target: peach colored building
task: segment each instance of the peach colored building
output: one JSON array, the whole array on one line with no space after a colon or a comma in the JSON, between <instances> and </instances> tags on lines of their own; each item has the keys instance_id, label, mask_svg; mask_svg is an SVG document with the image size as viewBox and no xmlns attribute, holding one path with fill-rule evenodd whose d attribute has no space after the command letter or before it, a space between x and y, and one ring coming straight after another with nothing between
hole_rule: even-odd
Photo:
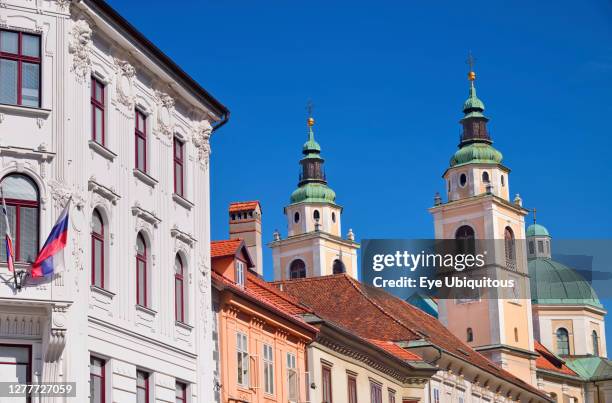
<instances>
[{"instance_id":1,"label":"peach colored building","mask_svg":"<svg viewBox=\"0 0 612 403\"><path fill-rule=\"evenodd\" d=\"M216 324L217 401L225 403L252 402L308 402L307 355L306 346L316 337L317 329L303 321L299 316L310 312L292 299L264 281L253 270L254 264L245 242L240 239L211 242L211 251L213 295L213 307Z\"/></svg>"}]
</instances>

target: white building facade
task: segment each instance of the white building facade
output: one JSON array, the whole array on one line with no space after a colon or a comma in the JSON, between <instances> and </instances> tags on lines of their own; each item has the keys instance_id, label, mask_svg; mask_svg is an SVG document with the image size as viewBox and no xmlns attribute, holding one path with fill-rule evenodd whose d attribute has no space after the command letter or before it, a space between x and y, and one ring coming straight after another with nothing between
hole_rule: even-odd
<instances>
[{"instance_id":1,"label":"white building facade","mask_svg":"<svg viewBox=\"0 0 612 403\"><path fill-rule=\"evenodd\" d=\"M4 242L0 255L0 380L23 383L76 382L76 396L8 400L40 402L213 402L211 290L210 281L209 136L227 121L230 112L101 0L1 0L0 11L0 179L6 201L15 253L17 271L27 272L63 208L71 197L69 228L64 263L53 275L38 280L28 276L18 285L7 268Z\"/></svg>"}]
</instances>

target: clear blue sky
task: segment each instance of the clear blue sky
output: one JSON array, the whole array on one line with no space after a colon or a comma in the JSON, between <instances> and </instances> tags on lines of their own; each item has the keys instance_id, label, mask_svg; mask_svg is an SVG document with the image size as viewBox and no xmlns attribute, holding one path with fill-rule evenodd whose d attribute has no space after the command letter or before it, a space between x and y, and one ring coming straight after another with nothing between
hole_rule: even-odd
<instances>
[{"instance_id":1,"label":"clear blue sky","mask_svg":"<svg viewBox=\"0 0 612 403\"><path fill-rule=\"evenodd\" d=\"M322 147L330 186L337 192L337 202L344 206L343 231L353 228L358 238L425 238L433 236L432 220L427 210L436 191L445 192L441 176L458 144L460 111L468 91L466 57L469 48L475 54L478 93L486 106L495 147L504 153L504 163L513 170L510 177L511 193L520 193L527 208L538 207L538 221L547 226L555 238L611 238L612 232L612 139L612 3L602 0L576 1L392 1L283 1L279 0L183 1L170 8L167 1L149 0L145 8L141 2L112 0L111 4L232 111L231 121L212 137L211 180L213 239L227 238L227 207L230 201L258 199L263 203L263 240L270 241L275 227L287 234L283 208L297 183L301 146L306 137L305 104L310 97L315 104L316 136ZM271 254L265 250L266 277L271 275Z\"/></svg>"}]
</instances>

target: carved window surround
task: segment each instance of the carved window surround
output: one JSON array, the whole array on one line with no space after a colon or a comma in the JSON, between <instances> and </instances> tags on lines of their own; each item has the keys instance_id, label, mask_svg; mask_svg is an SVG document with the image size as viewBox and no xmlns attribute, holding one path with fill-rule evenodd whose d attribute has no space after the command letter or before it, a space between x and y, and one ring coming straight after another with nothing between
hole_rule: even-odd
<instances>
[{"instance_id":1,"label":"carved window surround","mask_svg":"<svg viewBox=\"0 0 612 403\"><path fill-rule=\"evenodd\" d=\"M116 294L106 289L104 289L94 285L90 285L90 290L94 293L99 294L104 297L110 300L114 298L115 295Z\"/></svg>"},{"instance_id":2,"label":"carved window surround","mask_svg":"<svg viewBox=\"0 0 612 403\"><path fill-rule=\"evenodd\" d=\"M187 233L180 230L175 226L175 227L171 229L171 237L175 238L180 241L181 241L186 244L190 247L193 248L194 245L197 241L193 236Z\"/></svg>"},{"instance_id":3,"label":"carved window surround","mask_svg":"<svg viewBox=\"0 0 612 403\"><path fill-rule=\"evenodd\" d=\"M116 193L113 189L100 184L93 177L88 180L88 189L93 192L99 195L103 198L109 201L114 205L116 205L117 201L122 197Z\"/></svg>"},{"instance_id":4,"label":"carved window surround","mask_svg":"<svg viewBox=\"0 0 612 403\"><path fill-rule=\"evenodd\" d=\"M88 143L91 150L94 151L104 158L112 162L117 156L117 154L111 151L111 150L95 141L91 139L90 139Z\"/></svg>"},{"instance_id":5,"label":"carved window surround","mask_svg":"<svg viewBox=\"0 0 612 403\"><path fill-rule=\"evenodd\" d=\"M159 223L161 222L161 219L156 216L153 212L150 212L142 208L137 204L132 207L132 214L137 217L150 224L157 228Z\"/></svg>"},{"instance_id":6,"label":"carved window surround","mask_svg":"<svg viewBox=\"0 0 612 403\"><path fill-rule=\"evenodd\" d=\"M173 192L172 197L175 202L188 210L192 210L191 209L194 205L194 203L175 193L174 194Z\"/></svg>"},{"instance_id":7,"label":"carved window surround","mask_svg":"<svg viewBox=\"0 0 612 403\"><path fill-rule=\"evenodd\" d=\"M157 313L158 312L150 308L140 305L137 304L136 307L137 311L138 311L145 314L150 317L154 318L156 315Z\"/></svg>"},{"instance_id":8,"label":"carved window surround","mask_svg":"<svg viewBox=\"0 0 612 403\"><path fill-rule=\"evenodd\" d=\"M55 157L55 153L46 151L42 146L38 150L34 149L25 148L9 146L0 146L0 155L14 156L19 157L25 159L30 159L37 160L41 162L50 162Z\"/></svg>"},{"instance_id":9,"label":"carved window surround","mask_svg":"<svg viewBox=\"0 0 612 403\"><path fill-rule=\"evenodd\" d=\"M134 176L143 182L147 185L153 188L157 185L158 181L152 177L148 174L138 169L134 168L133 171Z\"/></svg>"}]
</instances>

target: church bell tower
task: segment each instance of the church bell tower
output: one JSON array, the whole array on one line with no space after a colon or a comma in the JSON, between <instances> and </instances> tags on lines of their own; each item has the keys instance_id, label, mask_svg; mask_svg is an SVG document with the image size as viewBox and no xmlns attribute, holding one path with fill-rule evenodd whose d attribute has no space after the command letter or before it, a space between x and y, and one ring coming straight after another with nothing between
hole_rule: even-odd
<instances>
[{"instance_id":1,"label":"church bell tower","mask_svg":"<svg viewBox=\"0 0 612 403\"><path fill-rule=\"evenodd\" d=\"M269 244L273 252L274 280L280 280L346 273L357 279L357 251L359 244L355 242L353 233L350 229L345 238L342 237L341 223L342 207L336 204L336 193L328 186L324 168L324 160L321 156L321 148L314 136L314 119L310 116L307 121L308 135L302 149L303 156L299 162L301 166L298 187L291 195L289 204L284 209L287 221L287 237L283 240L278 230L274 234L274 240Z\"/></svg>"},{"instance_id":2,"label":"church bell tower","mask_svg":"<svg viewBox=\"0 0 612 403\"><path fill-rule=\"evenodd\" d=\"M463 128L458 147L443 175L446 189L446 202L437 194L434 200L434 206L429 210L433 216L435 239L471 239L476 244L487 245L486 266L487 274L499 280L513 280L518 285L510 290L484 289L466 298L450 298L439 301L439 318L452 332L475 349L528 383L535 385L535 360L527 259L525 247L525 227L524 218L528 213L518 195L511 202L509 187L509 170L502 162L503 156L494 146L487 127L489 120L484 114L485 105L477 96L475 82L476 76L470 59L469 95L463 106L464 117L459 121Z\"/></svg>"}]
</instances>

